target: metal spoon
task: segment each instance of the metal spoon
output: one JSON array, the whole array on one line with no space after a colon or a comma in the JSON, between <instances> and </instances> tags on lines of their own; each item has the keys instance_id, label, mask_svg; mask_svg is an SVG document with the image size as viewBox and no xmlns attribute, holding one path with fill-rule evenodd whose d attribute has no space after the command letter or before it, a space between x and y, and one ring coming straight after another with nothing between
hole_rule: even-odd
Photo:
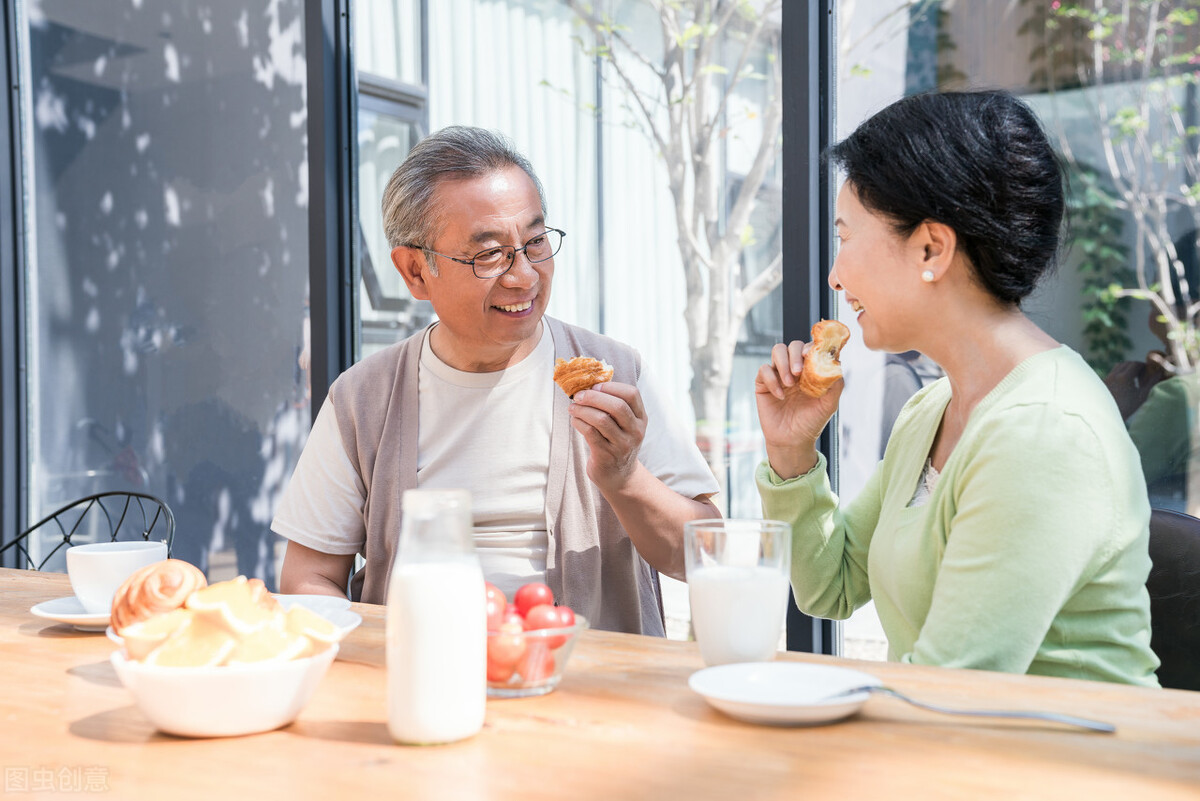
<instances>
[{"instance_id":1,"label":"metal spoon","mask_svg":"<svg viewBox=\"0 0 1200 801\"><path fill-rule=\"evenodd\" d=\"M888 687L876 685L865 685L841 691L824 700L829 700L840 697L865 692L876 693L890 696L929 711L946 714L1036 720L1060 723L1085 729L1105 733L1113 733L1116 729L1113 724L1063 714L1046 712L966 709L948 708L916 700L900 692Z\"/></svg>"}]
</instances>

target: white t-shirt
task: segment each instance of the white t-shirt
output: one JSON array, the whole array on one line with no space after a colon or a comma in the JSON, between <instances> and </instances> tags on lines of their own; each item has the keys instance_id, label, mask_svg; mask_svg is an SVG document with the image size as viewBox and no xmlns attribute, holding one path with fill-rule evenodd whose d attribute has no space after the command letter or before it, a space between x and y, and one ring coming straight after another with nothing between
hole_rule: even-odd
<instances>
[{"instance_id":1,"label":"white t-shirt","mask_svg":"<svg viewBox=\"0 0 1200 801\"><path fill-rule=\"evenodd\" d=\"M547 325L531 355L505 370L487 373L462 372L447 365L433 354L426 336L418 374L419 395L417 485L422 488L467 488L471 490L476 544L485 575L510 597L521 584L544 578L548 543L545 516L545 494L549 465L554 393L560 391L553 382L554 346ZM343 448L331 398L325 399L271 526L285 538L324 553L345 555L363 552L365 540L364 508L366 489ZM666 407L643 366L637 385L646 410L647 427L638 458L644 466L674 491L688 498L716 493L719 486L689 434Z\"/></svg>"}]
</instances>

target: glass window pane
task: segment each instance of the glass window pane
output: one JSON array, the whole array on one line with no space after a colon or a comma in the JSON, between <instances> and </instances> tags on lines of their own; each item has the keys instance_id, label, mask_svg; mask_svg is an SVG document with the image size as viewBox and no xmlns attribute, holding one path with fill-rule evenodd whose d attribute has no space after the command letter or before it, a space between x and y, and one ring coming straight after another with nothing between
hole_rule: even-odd
<instances>
[{"instance_id":1,"label":"glass window pane","mask_svg":"<svg viewBox=\"0 0 1200 801\"><path fill-rule=\"evenodd\" d=\"M1196 242L1200 222L1195 201L1200 153L1195 66L1190 57L1200 40L1200 24L1176 4L1032 3L1006 4L975 0L913 4L896 0L871 4L839 2L838 135L843 137L874 111L907 94L934 89L1001 87L1019 94L1035 109L1064 160L1070 182L1069 248L1059 269L1024 304L1025 312L1049 334L1082 354L1110 387L1141 456L1151 504L1200 514L1197 420L1196 366L1200 358L1196 328L1200 286ZM851 390L842 397L842 496L853 497L874 467L898 406L912 391L937 377L938 367L913 354L887 355L865 351L856 335L843 358ZM882 632L868 607L845 624L847 655L883 658Z\"/></svg>"},{"instance_id":2,"label":"glass window pane","mask_svg":"<svg viewBox=\"0 0 1200 801\"><path fill-rule=\"evenodd\" d=\"M382 195L390 176L418 139L418 126L384 111L385 105L364 97L360 102L358 118L358 186L360 239L360 358L404 338L427 325L432 319L432 308L428 302L414 300L390 259L390 246L384 234L381 207Z\"/></svg>"},{"instance_id":3,"label":"glass window pane","mask_svg":"<svg viewBox=\"0 0 1200 801\"><path fill-rule=\"evenodd\" d=\"M777 67L779 52L777 19L749 56L750 74L738 82L705 163L715 180L700 196L673 196L663 149L648 134L647 121L636 116L638 104L609 64L596 74L596 59L578 46L581 35L590 49L594 43L588 30L563 3L546 0L449 0L430 5L430 128L456 123L481 125L507 133L531 159L546 187L550 219L569 234L557 264L550 314L595 329L638 348L676 418L693 431L701 419L715 470L727 488L718 501L729 512L760 516L752 469L763 454L753 401L753 376L764 357L763 344L780 340L779 296L768 278L761 294L754 279L777 271L780 235L778 166L773 158L778 132L765 110L769 100L778 101ZM623 36L652 60L662 63L663 15L691 14L690 5L609 0L591 5L614 18ZM738 67L745 30L730 31L712 51L713 62L698 67L697 82L716 97ZM697 98L668 100L654 94L663 86L626 51L618 56L654 114L654 124L665 125L668 107L690 106ZM746 298L741 290L756 292L749 319L708 317L704 300L688 307L689 287L703 294L710 285L731 309ZM685 584L664 581L668 637L688 636L689 610ZM766 132L767 178L748 189L756 201L744 221L737 202ZM537 42L540 46L524 48L520 59L481 58L495 40ZM703 224L681 238L676 220L700 217L676 212L676 202L704 209L714 237ZM732 228L732 258L710 270L702 265L721 235ZM696 235L703 255L687 262L680 245ZM690 153L674 165L690 170ZM745 4L749 14L762 3Z\"/></svg>"},{"instance_id":4,"label":"glass window pane","mask_svg":"<svg viewBox=\"0 0 1200 801\"><path fill-rule=\"evenodd\" d=\"M355 18L354 29L355 66L359 70L404 83L419 85L426 83L421 71L422 54L421 19L421 0L357 0L354 9Z\"/></svg>"},{"instance_id":5,"label":"glass window pane","mask_svg":"<svg viewBox=\"0 0 1200 801\"><path fill-rule=\"evenodd\" d=\"M24 3L20 76L28 186L27 327L30 519L34 521L69 499L107 489L140 489L167 500L177 519L174 555L199 565L215 580L241 573L275 583L278 538L268 530L277 495L291 471L309 426L310 411L302 360L307 338L307 182L303 0L280 0L258 14L238 4L197 4L182 0L158 0L146 3Z\"/></svg>"}]
</instances>

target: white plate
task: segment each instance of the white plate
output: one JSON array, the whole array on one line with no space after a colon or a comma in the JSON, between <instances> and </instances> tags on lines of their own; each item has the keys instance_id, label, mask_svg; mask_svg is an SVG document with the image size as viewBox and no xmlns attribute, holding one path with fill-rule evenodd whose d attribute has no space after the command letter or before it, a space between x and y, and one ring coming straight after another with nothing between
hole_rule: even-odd
<instances>
[{"instance_id":1,"label":"white plate","mask_svg":"<svg viewBox=\"0 0 1200 801\"><path fill-rule=\"evenodd\" d=\"M37 616L73 626L78 630L92 632L99 632L104 631L110 620L110 613L90 613L85 610L80 600L74 596L68 596L37 604L30 609L31 613Z\"/></svg>"},{"instance_id":2,"label":"white plate","mask_svg":"<svg viewBox=\"0 0 1200 801\"><path fill-rule=\"evenodd\" d=\"M275 597L286 610L295 605L304 606L319 614L326 615L330 613L350 609L351 603L347 598L312 594L276 594Z\"/></svg>"},{"instance_id":3,"label":"white plate","mask_svg":"<svg viewBox=\"0 0 1200 801\"><path fill-rule=\"evenodd\" d=\"M277 599L285 610L297 605L306 607L328 620L340 629L343 637L362 623L362 617L350 609L351 603L348 599L331 596L317 595L275 595Z\"/></svg>"},{"instance_id":4,"label":"white plate","mask_svg":"<svg viewBox=\"0 0 1200 801\"><path fill-rule=\"evenodd\" d=\"M359 626L362 621L361 615L346 608L334 610L315 610L339 629L343 638L351 631ZM109 625L104 631L108 638L118 645L123 645L123 638ZM282 602L287 596L278 596ZM295 602L284 606L296 605ZM338 599L330 599L336 602ZM307 606L309 604L298 604Z\"/></svg>"},{"instance_id":5,"label":"white plate","mask_svg":"<svg viewBox=\"0 0 1200 801\"><path fill-rule=\"evenodd\" d=\"M865 691L829 700L831 696L848 689L868 685L877 686L882 683L877 677L851 669L800 662L756 662L715 666L698 671L689 678L689 686L718 711L748 722L775 725L812 725L840 720L857 712L871 694Z\"/></svg>"}]
</instances>

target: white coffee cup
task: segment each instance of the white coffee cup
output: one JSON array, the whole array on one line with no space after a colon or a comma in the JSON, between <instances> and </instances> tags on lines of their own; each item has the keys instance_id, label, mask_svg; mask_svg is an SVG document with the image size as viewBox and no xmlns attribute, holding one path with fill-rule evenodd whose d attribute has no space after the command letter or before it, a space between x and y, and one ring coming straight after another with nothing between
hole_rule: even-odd
<instances>
[{"instance_id":1,"label":"white coffee cup","mask_svg":"<svg viewBox=\"0 0 1200 801\"><path fill-rule=\"evenodd\" d=\"M167 545L163 542L135 541L104 542L73 546L66 551L66 562L69 579L76 597L89 614L109 613L115 592L130 574L142 567L167 558Z\"/></svg>"}]
</instances>

